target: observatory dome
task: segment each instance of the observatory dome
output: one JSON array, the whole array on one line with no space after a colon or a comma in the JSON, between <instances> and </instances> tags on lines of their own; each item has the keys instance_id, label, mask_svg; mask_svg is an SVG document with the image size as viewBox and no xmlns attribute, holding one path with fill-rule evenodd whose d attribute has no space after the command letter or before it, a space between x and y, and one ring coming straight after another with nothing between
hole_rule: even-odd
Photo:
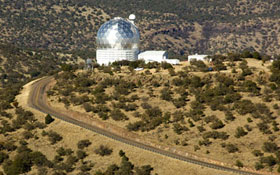
<instances>
[{"instance_id":1,"label":"observatory dome","mask_svg":"<svg viewBox=\"0 0 280 175\"><path fill-rule=\"evenodd\" d=\"M106 49L127 50L138 50L138 47L140 39L140 34L138 28L134 25L133 21L132 21L118 17L112 19L101 26L97 34L97 49Z\"/></svg>"}]
</instances>

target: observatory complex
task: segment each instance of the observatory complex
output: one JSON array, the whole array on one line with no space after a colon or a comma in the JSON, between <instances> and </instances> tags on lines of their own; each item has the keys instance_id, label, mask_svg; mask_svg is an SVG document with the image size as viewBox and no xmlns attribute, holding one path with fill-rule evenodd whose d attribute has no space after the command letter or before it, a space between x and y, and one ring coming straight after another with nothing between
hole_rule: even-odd
<instances>
[{"instance_id":1,"label":"observatory complex","mask_svg":"<svg viewBox=\"0 0 280 175\"><path fill-rule=\"evenodd\" d=\"M139 49L140 41L140 33L138 29L134 23L135 15L131 14L128 19L126 19L119 17L114 18L102 25L98 31L96 40L97 44L97 48L96 57L97 63L101 65L107 65L116 61L126 60L130 61L134 61L140 59L144 60L146 62L167 62L173 64L179 64L179 60L175 59L168 59L168 55L166 51L145 51L141 53Z\"/></svg>"}]
</instances>

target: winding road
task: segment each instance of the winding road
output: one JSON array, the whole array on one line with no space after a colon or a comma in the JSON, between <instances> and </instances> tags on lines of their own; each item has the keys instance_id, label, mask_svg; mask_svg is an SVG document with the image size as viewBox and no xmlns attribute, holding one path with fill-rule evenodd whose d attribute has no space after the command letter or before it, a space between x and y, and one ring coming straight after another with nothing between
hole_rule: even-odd
<instances>
[{"instance_id":1,"label":"winding road","mask_svg":"<svg viewBox=\"0 0 280 175\"><path fill-rule=\"evenodd\" d=\"M139 142L132 139L121 136L104 129L97 126L90 125L86 123L76 120L67 113L63 113L51 107L47 103L46 88L50 83L53 77L45 77L37 81L32 84L28 100L28 105L32 108L40 111L44 113L49 114L59 119L86 129L105 136L123 143L146 150L165 156L198 165L223 171L228 172L239 174L250 175L260 175L260 174L252 171L252 172L246 170L223 166L216 164L190 158L186 156L180 155L173 152L161 149Z\"/></svg>"}]
</instances>

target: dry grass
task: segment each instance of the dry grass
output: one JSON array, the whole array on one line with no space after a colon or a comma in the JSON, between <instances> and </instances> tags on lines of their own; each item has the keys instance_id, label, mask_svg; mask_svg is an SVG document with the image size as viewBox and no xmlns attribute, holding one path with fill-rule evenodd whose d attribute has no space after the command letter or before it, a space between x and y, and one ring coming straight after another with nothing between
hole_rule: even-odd
<instances>
[{"instance_id":1,"label":"dry grass","mask_svg":"<svg viewBox=\"0 0 280 175\"><path fill-rule=\"evenodd\" d=\"M254 168L255 163L260 159L252 155L252 150L261 150L264 142L268 140L268 136L261 133L256 125L258 123L262 121L259 119L253 119L253 123L248 123L247 119L250 115L242 116L235 112L234 111L235 120L231 122L225 121L225 114L220 111L212 111L208 106L204 112L206 116L215 115L227 125L217 131L224 131L231 136L225 141L217 139L218 140L211 140L212 144L208 147L200 146L200 150L194 151L194 147L202 139L202 135L196 127L202 125L203 121L195 122L195 127L189 129L191 130L180 135L174 133L172 125L160 125L157 129L147 132L138 132L136 133L149 139L153 142L173 146L177 149L186 151L198 156L200 156L211 159L230 164L235 164L235 160L241 160L246 167ZM171 102L162 101L159 97L161 88L153 88L153 98L148 96L149 89L145 85L143 88L139 89L132 93L137 95L141 98L145 97L149 97L148 102L151 106L159 106L164 113L168 111L173 112L177 110ZM252 59L247 59L249 67L253 69L255 74L252 79L256 80L260 71L264 71L267 78L269 75L269 71L268 66L272 63L266 63L264 64L260 61ZM279 106L279 102L275 101L269 102L263 102L262 98L257 96L252 96L247 93L242 93L243 99L249 99L255 103L265 103L276 116L278 115L279 111L272 108L273 104L277 103ZM166 69L158 72L154 69L150 70L153 76L153 80L161 80L161 85L166 80L170 81L171 79ZM128 123L138 121L139 119L132 116L132 112L123 112L129 117L128 121L119 122L111 119L104 121L123 128L125 128ZM237 127L246 125L247 123L253 130L243 137L239 138L234 137L235 133ZM239 149L239 151L235 153L229 153L226 149L221 147L221 143L231 143L236 145ZM123 79L132 79L145 71L135 72L134 75L122 73ZM190 109L190 102L194 100L194 96L189 96L189 101L186 106L180 109L181 110L186 112ZM175 71L183 70L183 67L189 66L189 62L184 62L179 66L175 66ZM51 98L53 105L62 107L65 105L57 102L58 96ZM80 106L74 106L72 105L68 108L82 112L86 111ZM196 72L192 72L192 74L202 77L210 73ZM221 72L225 74L231 74L231 69ZM280 138L276 137L275 143L280 144ZM208 132L212 130L207 124L205 127ZM139 107L142 102L142 100L141 100L135 102ZM102 74L97 73L96 72L94 76L107 76ZM184 147L180 144L185 141L188 145ZM182 124L188 126L187 118ZM96 118L98 118L97 114L88 113ZM140 106L138 112L143 112L143 110ZM280 124L280 117L275 120ZM111 104L107 102L107 106L112 108ZM236 69L239 73L242 70ZM211 72L212 75L218 72ZM148 77L146 81L151 81ZM238 67L239 62L235 63ZM167 134L168 138L164 138ZM233 107L231 105L227 107ZM270 154L265 154L265 156Z\"/></svg>"},{"instance_id":2,"label":"dry grass","mask_svg":"<svg viewBox=\"0 0 280 175\"><path fill-rule=\"evenodd\" d=\"M89 139L92 143L89 147L85 149L88 155L85 159L91 161L95 163L94 167L91 172L92 174L97 170L103 170L110 165L116 163L116 164L120 163L120 158L118 155L119 150L124 150L126 154L135 165L136 166L140 166L150 164L154 169L153 173L157 173L161 175L178 174L202 175L231 174L211 169L188 163L180 161L163 156L147 151L127 145L122 143L97 134L93 132L87 130L65 122L60 120L56 119L52 124L48 126L47 131L52 130L58 132L63 138L63 140L52 146L46 138L41 136L41 130L36 130L36 134L40 139L30 139L28 145L32 150L36 151L40 151L52 160L56 154L55 151L58 147L70 148L75 151L77 150L77 141L84 139ZM32 82L23 87L21 94L16 98L20 105L36 114L35 116L38 120L43 122L45 114L39 112L28 107L26 102L28 95ZM113 149L112 155L103 157L99 156L94 153L94 149L96 149L100 144L106 145ZM36 174L36 169L33 169L29 174ZM79 171L76 170L72 173L76 173ZM77 166L78 168L80 164L78 162Z\"/></svg>"}]
</instances>

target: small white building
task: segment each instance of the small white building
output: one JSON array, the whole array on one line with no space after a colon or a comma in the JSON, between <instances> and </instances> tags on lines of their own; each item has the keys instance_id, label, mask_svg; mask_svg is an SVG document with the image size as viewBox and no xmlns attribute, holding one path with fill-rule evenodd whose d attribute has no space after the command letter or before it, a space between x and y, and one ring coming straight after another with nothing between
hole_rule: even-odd
<instances>
[{"instance_id":1,"label":"small white building","mask_svg":"<svg viewBox=\"0 0 280 175\"><path fill-rule=\"evenodd\" d=\"M188 57L188 61L197 60L197 61L201 60L202 61L206 61L208 56L209 55L200 55L197 54L193 55L189 55Z\"/></svg>"},{"instance_id":2,"label":"small white building","mask_svg":"<svg viewBox=\"0 0 280 175\"><path fill-rule=\"evenodd\" d=\"M170 64L178 64L181 62L177 59L168 59L168 55L167 51L145 51L138 54L138 59L141 60L141 59L145 61L146 63L151 62L157 62L161 63L162 62L166 62Z\"/></svg>"}]
</instances>

